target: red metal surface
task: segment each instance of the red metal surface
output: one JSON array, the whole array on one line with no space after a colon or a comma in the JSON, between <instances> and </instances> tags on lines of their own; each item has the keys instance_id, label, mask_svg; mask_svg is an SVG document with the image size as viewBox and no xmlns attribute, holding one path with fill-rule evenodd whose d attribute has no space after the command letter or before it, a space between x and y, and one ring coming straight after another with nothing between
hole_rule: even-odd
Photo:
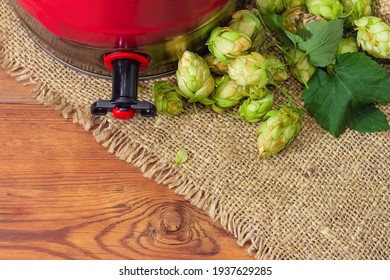
<instances>
[{"instance_id":1,"label":"red metal surface","mask_svg":"<svg viewBox=\"0 0 390 280\"><path fill-rule=\"evenodd\" d=\"M50 31L63 39L85 45L104 48L131 48L163 41L188 32L198 27L207 20L227 2L227 0L103 0L81 0L77 1L67 0L15 0L18 4L32 16L40 22Z\"/></svg>"}]
</instances>

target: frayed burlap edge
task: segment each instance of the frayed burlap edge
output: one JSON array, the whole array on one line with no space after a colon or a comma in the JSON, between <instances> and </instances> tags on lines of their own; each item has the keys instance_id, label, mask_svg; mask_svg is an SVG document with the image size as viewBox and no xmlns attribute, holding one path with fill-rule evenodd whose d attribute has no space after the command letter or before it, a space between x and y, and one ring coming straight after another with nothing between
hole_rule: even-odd
<instances>
[{"instance_id":1,"label":"frayed burlap edge","mask_svg":"<svg viewBox=\"0 0 390 280\"><path fill-rule=\"evenodd\" d=\"M176 194L184 196L184 198L197 207L206 211L211 218L216 222L218 222L236 238L238 246L244 246L247 242L251 242L247 253L257 259L283 259L288 257L278 250L278 246L270 247L258 236L251 226L244 223L234 217L234 213L226 209L219 204L219 199L205 191L197 189L192 180L175 169L172 165L161 163L158 158L150 151L136 143L127 141L123 142L126 137L125 133L117 130L116 126L111 123L110 119L102 118L93 116L82 108L76 108L72 105L68 105L63 97L52 90L32 71L17 61L13 60L11 56L4 52L0 48L0 66L11 76L17 81L27 85L33 86L31 91L39 103L52 108L62 114L65 119L70 119L75 123L80 125L94 136L97 142L106 148L118 158L135 166L142 172L144 176L168 187L175 190Z\"/></svg>"}]
</instances>

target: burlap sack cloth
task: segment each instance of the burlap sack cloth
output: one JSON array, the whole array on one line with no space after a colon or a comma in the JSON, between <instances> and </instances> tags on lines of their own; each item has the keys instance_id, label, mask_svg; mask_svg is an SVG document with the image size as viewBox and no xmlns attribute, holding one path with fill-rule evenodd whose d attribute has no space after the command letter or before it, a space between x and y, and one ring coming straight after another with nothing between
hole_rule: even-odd
<instances>
[{"instance_id":1,"label":"burlap sack cloth","mask_svg":"<svg viewBox=\"0 0 390 280\"><path fill-rule=\"evenodd\" d=\"M257 124L248 124L233 118L202 109L196 115L190 106L180 117L167 117L160 115L155 118L143 118L139 116L130 121L120 121L107 117L92 117L89 112L90 104L99 99L110 99L112 83L78 73L54 61L31 41L12 12L6 0L0 0L1 36L1 65L19 80L36 84L35 94L38 100L61 111L65 118L71 118L91 132L98 141L121 159L139 167L145 175L176 190L178 194L183 195L194 204L208 212L211 217L219 222L237 238L239 244L251 242L250 252L258 259L390 259L390 132L365 134L349 130L339 138L335 138L325 131L309 116L305 113L301 134L288 149L269 159L260 159L256 150ZM189 153L188 163L177 166L172 161L179 147L184 147ZM292 80L285 85L293 94L296 101L302 105L300 94L302 87ZM140 99L151 100L151 82L144 83L139 95ZM390 117L390 105L380 107Z\"/></svg>"}]
</instances>

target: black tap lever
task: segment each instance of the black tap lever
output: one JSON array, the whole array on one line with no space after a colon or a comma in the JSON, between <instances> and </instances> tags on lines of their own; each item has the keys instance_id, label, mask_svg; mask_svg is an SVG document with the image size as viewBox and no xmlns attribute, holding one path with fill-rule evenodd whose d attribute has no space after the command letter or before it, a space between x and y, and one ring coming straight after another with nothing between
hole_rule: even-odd
<instances>
[{"instance_id":1,"label":"black tap lever","mask_svg":"<svg viewBox=\"0 0 390 280\"><path fill-rule=\"evenodd\" d=\"M114 117L125 120L126 119L131 119L134 115L136 111L140 111L141 115L145 117L152 117L156 115L156 108L152 103L145 101L138 101L137 97L138 91L138 69L140 65L140 61L125 56L121 57L120 53L115 53L115 59L110 60L112 67L112 100L99 100L92 104L91 109L91 113L95 115L105 115L109 111L111 111Z\"/></svg>"}]
</instances>

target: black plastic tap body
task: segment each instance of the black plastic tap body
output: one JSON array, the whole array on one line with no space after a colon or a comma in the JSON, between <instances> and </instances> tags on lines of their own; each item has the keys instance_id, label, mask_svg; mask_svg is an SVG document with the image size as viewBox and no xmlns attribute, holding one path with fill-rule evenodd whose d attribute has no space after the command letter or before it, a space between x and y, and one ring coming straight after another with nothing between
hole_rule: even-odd
<instances>
[{"instance_id":1,"label":"black plastic tap body","mask_svg":"<svg viewBox=\"0 0 390 280\"><path fill-rule=\"evenodd\" d=\"M139 62L129 59L119 59L112 62L113 66L112 81L112 97L113 97L111 101L119 106L119 110L122 107L128 108L130 104L137 104L138 78L138 72Z\"/></svg>"}]
</instances>

